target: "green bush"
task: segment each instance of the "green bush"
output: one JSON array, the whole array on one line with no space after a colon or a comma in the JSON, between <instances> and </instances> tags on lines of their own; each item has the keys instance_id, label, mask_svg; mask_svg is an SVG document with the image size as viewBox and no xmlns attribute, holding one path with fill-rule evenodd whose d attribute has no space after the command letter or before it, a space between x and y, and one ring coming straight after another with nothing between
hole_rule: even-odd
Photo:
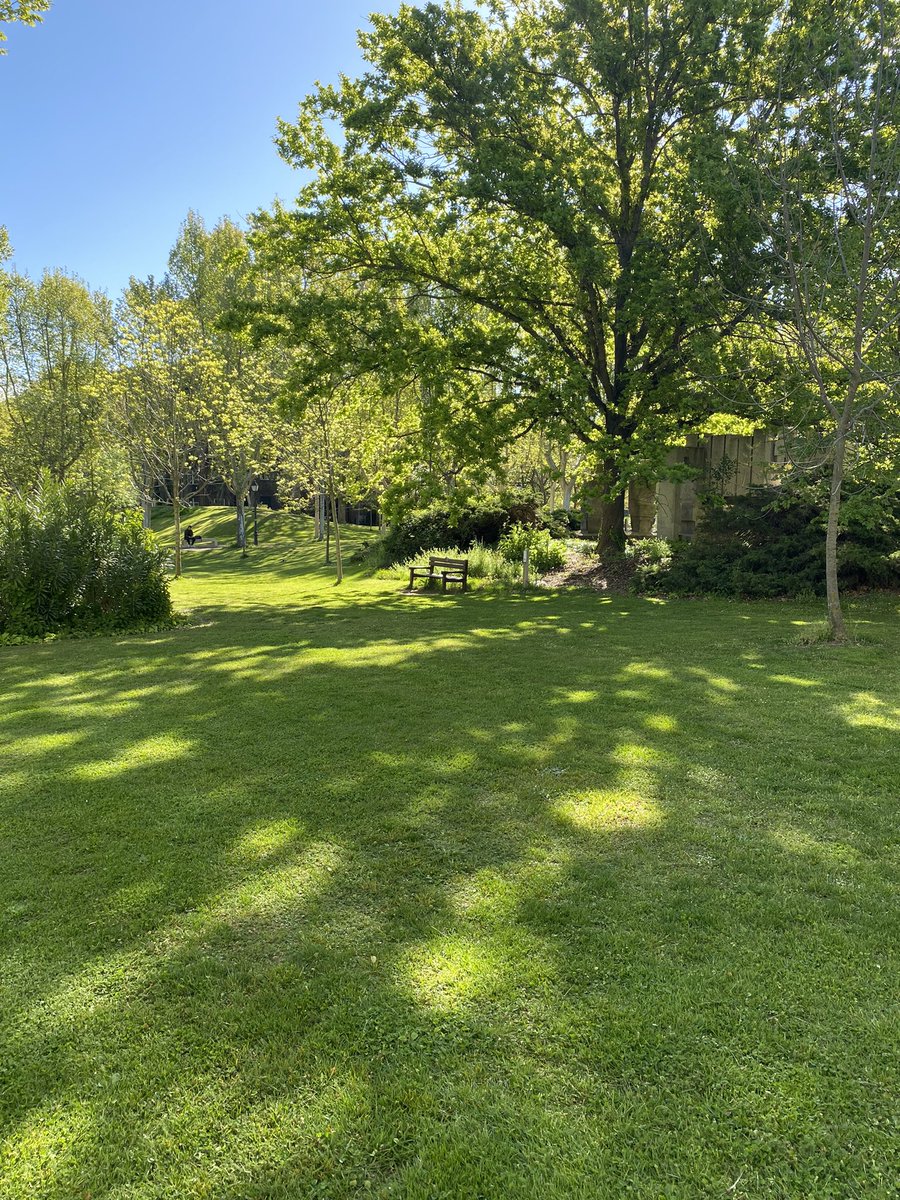
<instances>
[{"instance_id":1,"label":"green bush","mask_svg":"<svg viewBox=\"0 0 900 1200\"><path fill-rule=\"evenodd\" d=\"M498 548L501 556L510 562L521 563L526 545L529 547L531 568L540 573L544 573L562 568L566 559L566 547L563 541L552 539L548 530L520 524L516 524L503 535Z\"/></svg>"},{"instance_id":2,"label":"green bush","mask_svg":"<svg viewBox=\"0 0 900 1200\"><path fill-rule=\"evenodd\" d=\"M638 591L654 591L677 595L717 595L729 597L770 598L821 595L825 593L823 510L805 495L778 488L757 489L744 496L729 498L706 514L692 541L669 543L658 541L659 551L651 551L652 539L633 544L627 552L637 563L634 585ZM900 538L900 515L887 510L879 522L855 519L851 509L839 540L839 573L841 584L848 588L900 586L900 564L894 555Z\"/></svg>"},{"instance_id":3,"label":"green bush","mask_svg":"<svg viewBox=\"0 0 900 1200\"><path fill-rule=\"evenodd\" d=\"M114 630L164 623L172 618L171 603L163 567L163 553L142 525L139 513L117 511L105 498L92 496L73 484L56 484L47 479L27 498L8 496L0 499L0 634L8 637L40 637L57 632Z\"/></svg>"},{"instance_id":4,"label":"green bush","mask_svg":"<svg viewBox=\"0 0 900 1200\"><path fill-rule=\"evenodd\" d=\"M503 507L469 506L459 509L442 506L433 506L427 509L407 513L393 524L381 540L384 555L389 563L403 562L424 551L443 546L458 546L465 550L477 542L487 545L495 545L511 520L509 511Z\"/></svg>"}]
</instances>

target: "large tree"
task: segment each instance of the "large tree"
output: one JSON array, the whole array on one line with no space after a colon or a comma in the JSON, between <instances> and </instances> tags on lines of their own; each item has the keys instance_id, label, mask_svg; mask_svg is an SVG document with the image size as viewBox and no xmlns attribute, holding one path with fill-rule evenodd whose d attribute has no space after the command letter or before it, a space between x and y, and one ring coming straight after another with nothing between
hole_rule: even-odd
<instances>
[{"instance_id":1,"label":"large tree","mask_svg":"<svg viewBox=\"0 0 900 1200\"><path fill-rule=\"evenodd\" d=\"M256 476L272 469L277 459L277 417L274 409L283 367L279 350L270 340L255 344L248 330L229 318L253 299L255 283L252 255L245 233L227 218L210 230L199 215L190 212L169 257L168 291L193 312L205 350L220 362L225 388L219 403L209 406L206 434L210 465L234 494L238 545L246 553L244 506Z\"/></svg>"},{"instance_id":2,"label":"large tree","mask_svg":"<svg viewBox=\"0 0 900 1200\"><path fill-rule=\"evenodd\" d=\"M26 275L0 273L0 474L6 487L19 491L31 487L45 468L58 483L65 479L76 466L89 476L103 436L108 405L108 355L112 329L110 303L102 293L91 293L82 281L59 271L46 271L37 284Z\"/></svg>"},{"instance_id":3,"label":"large tree","mask_svg":"<svg viewBox=\"0 0 900 1200\"><path fill-rule=\"evenodd\" d=\"M772 98L753 112L750 124L761 168L758 206L775 271L768 326L777 332L781 353L794 374L792 409L806 465L828 472L828 492L825 549L828 621L833 640L846 638L838 584L838 539L847 464L863 474L896 450L900 414L900 8L895 0L825 0L799 5L788 0L779 23L777 88Z\"/></svg>"},{"instance_id":4,"label":"large tree","mask_svg":"<svg viewBox=\"0 0 900 1200\"><path fill-rule=\"evenodd\" d=\"M188 305L149 283L132 280L117 311L117 349L119 362L114 382L119 396L119 439L129 458L135 486L147 503L155 486L162 486L172 504L175 528L175 574L181 574L181 511L192 484L198 482L198 471L205 446L204 435L228 388L220 361L204 343L197 318Z\"/></svg>"},{"instance_id":5,"label":"large tree","mask_svg":"<svg viewBox=\"0 0 900 1200\"><path fill-rule=\"evenodd\" d=\"M377 16L361 43L371 69L361 79L321 88L301 105L298 122L281 126L280 148L288 162L316 172L293 213L277 208L260 222L264 244L282 265L290 261L308 282L346 273L430 310L428 336L398 338L392 324L373 333L372 358L418 354L426 369L466 370L491 386L487 393L498 429L544 421L580 441L593 456L603 501L601 545L617 544L623 536L623 492L630 476L659 470L667 443L710 411L713 398L700 381L715 373L715 347L747 311L741 299L753 288L755 230L743 190L725 164L740 160L749 84L767 35L769 8L756 0L688 0L604 6L588 0L545 0L513 4L500 0L488 10L454 3L401 8L396 16ZM301 329L314 286L296 295L295 329ZM474 389L469 396L484 409L485 391Z\"/></svg>"}]
</instances>

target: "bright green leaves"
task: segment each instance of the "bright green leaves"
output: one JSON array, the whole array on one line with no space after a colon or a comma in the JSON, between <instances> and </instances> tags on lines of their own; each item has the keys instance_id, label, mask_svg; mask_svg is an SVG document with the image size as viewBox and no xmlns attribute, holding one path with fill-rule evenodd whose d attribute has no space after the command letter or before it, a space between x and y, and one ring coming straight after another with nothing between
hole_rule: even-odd
<instances>
[{"instance_id":1,"label":"bright green leaves","mask_svg":"<svg viewBox=\"0 0 900 1200\"><path fill-rule=\"evenodd\" d=\"M0 0L0 55L6 54L5 49L2 44L7 39L2 26L15 22L33 26L42 20L42 14L48 11L50 7L50 0Z\"/></svg>"},{"instance_id":2,"label":"bright green leaves","mask_svg":"<svg viewBox=\"0 0 900 1200\"><path fill-rule=\"evenodd\" d=\"M443 345L437 356L427 337L402 342L411 373L441 360L445 378L486 380L500 426L514 410L520 421L560 425L607 460L636 471L635 452L646 445L654 457L673 434L710 413L710 394L690 381L713 373L718 339L740 316L735 297L755 286L755 229L734 215L747 210L725 156L738 153L733 111L743 100L748 48L759 43L760 7L685 2L637 9L549 1L531 6L495 5L490 13L447 3L378 17L362 44L371 67L363 79L321 90L303 104L297 125L282 127L282 148L287 158L319 173L302 192L298 213L275 212L262 227L267 252L309 282L342 274L366 280L379 292L428 296L429 323ZM336 123L340 139L325 136Z\"/></svg>"},{"instance_id":3,"label":"bright green leaves","mask_svg":"<svg viewBox=\"0 0 900 1200\"><path fill-rule=\"evenodd\" d=\"M5 488L21 492L34 486L42 470L48 470L57 483L75 472L95 474L109 408L107 373L112 324L109 302L103 294L91 293L80 280L59 271L47 271L37 284L25 275L0 273L0 393L4 399L0 413L0 477Z\"/></svg>"}]
</instances>

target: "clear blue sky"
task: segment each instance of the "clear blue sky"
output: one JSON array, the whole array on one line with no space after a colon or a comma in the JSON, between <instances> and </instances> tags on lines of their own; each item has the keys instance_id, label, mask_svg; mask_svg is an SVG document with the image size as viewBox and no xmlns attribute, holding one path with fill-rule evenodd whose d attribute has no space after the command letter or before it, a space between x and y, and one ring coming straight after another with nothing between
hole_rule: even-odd
<instances>
[{"instance_id":1,"label":"clear blue sky","mask_svg":"<svg viewBox=\"0 0 900 1200\"><path fill-rule=\"evenodd\" d=\"M0 58L0 111L3 115L0 166L0 224L8 228L17 267L36 276L46 267L63 267L115 297L131 275L162 274L180 223L192 207L212 224L225 214L240 220L278 195L287 201L295 196L301 179L280 160L272 143L277 116L293 117L298 102L318 81L334 81L340 71L356 75L362 66L355 31L367 24L368 12L395 9L395 0L143 0L57 0L36 28L8 27L7 56Z\"/></svg>"}]
</instances>

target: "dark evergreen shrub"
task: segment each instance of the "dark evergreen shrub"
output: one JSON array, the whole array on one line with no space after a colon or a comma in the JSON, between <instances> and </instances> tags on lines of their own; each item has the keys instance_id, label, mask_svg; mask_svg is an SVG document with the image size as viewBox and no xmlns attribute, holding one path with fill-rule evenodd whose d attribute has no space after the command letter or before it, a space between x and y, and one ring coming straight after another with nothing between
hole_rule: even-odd
<instances>
[{"instance_id":1,"label":"dark evergreen shrub","mask_svg":"<svg viewBox=\"0 0 900 1200\"><path fill-rule=\"evenodd\" d=\"M635 585L638 589L679 595L713 595L755 598L792 597L825 593L824 556L824 520L822 508L806 495L775 488L755 489L748 495L726 499L720 506L707 512L693 540L670 543L668 556L644 554L638 546L632 553L637 562ZM895 553L900 545L900 508L888 504L877 520L857 518L851 505L839 541L839 571L842 587L900 587L900 559Z\"/></svg>"},{"instance_id":2,"label":"dark evergreen shrub","mask_svg":"<svg viewBox=\"0 0 900 1200\"><path fill-rule=\"evenodd\" d=\"M459 509L442 506L432 506L428 509L412 511L399 518L388 530L381 543L387 564L402 562L435 547L457 546L462 549L468 549L476 542L490 546L496 545L505 529L513 522L508 509L498 506L469 506Z\"/></svg>"}]
</instances>

